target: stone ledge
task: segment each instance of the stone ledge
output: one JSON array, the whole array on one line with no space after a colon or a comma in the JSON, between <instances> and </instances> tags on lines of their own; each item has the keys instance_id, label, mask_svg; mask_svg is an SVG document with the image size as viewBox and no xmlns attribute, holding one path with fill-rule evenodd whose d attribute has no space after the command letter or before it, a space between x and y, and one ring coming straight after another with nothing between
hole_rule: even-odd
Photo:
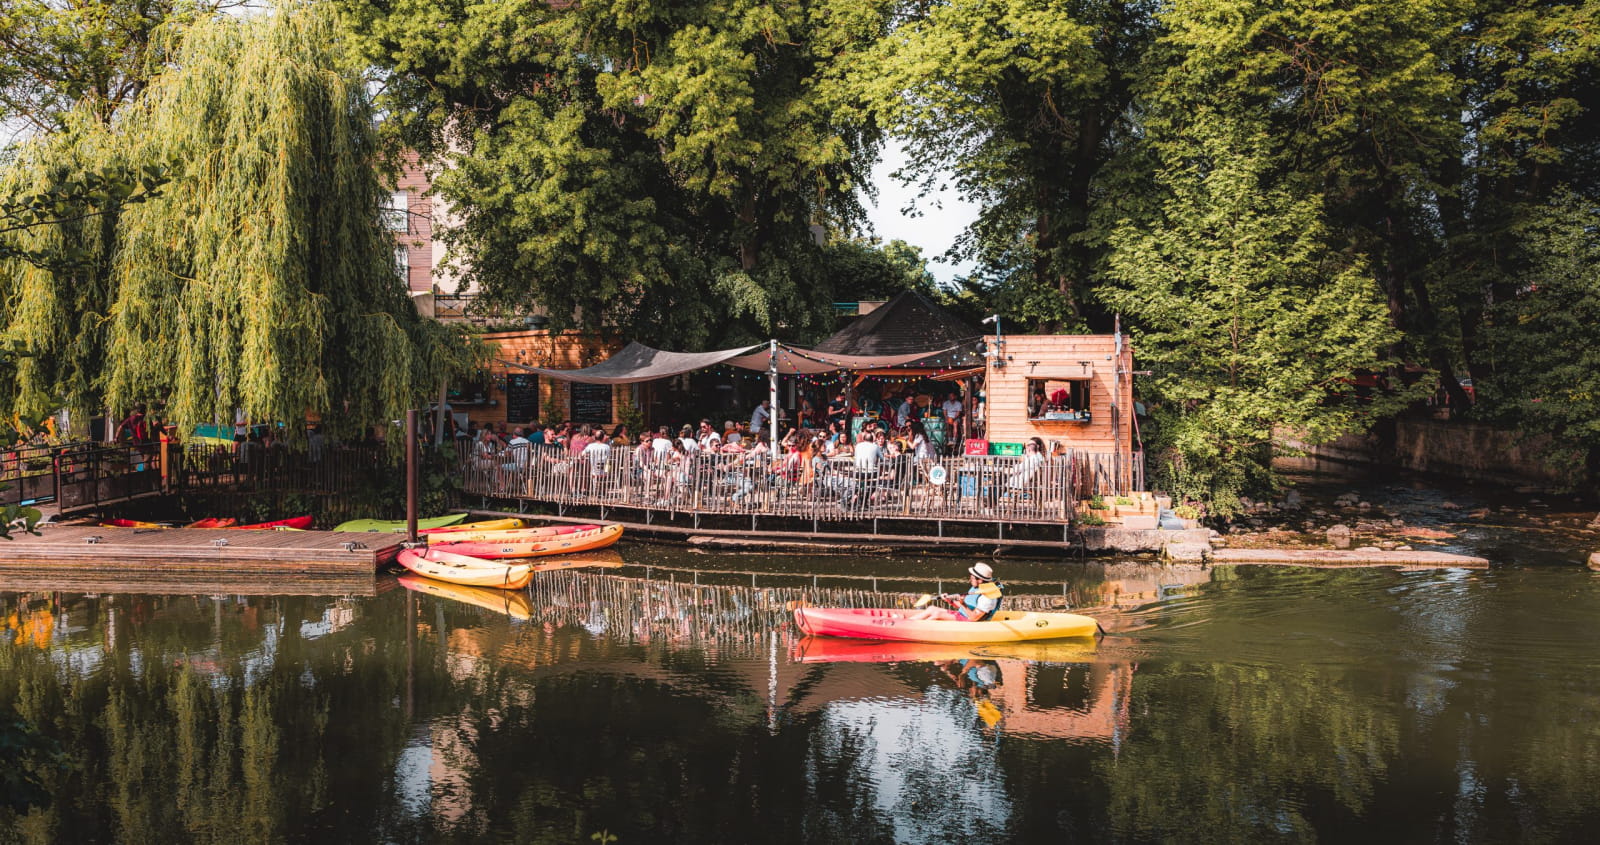
<instances>
[{"instance_id":1,"label":"stone ledge","mask_svg":"<svg viewBox=\"0 0 1600 845\"><path fill-rule=\"evenodd\" d=\"M1483 558L1438 552L1416 551L1352 550L1288 549L1218 549L1213 554L1213 564L1269 564L1347 566L1383 566L1445 568L1487 568L1491 562Z\"/></svg>"}]
</instances>

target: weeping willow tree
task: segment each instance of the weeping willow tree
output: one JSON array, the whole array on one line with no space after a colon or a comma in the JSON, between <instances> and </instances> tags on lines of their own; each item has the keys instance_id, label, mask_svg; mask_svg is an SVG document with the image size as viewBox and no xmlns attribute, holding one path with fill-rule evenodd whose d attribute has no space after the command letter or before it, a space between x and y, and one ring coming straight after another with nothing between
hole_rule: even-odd
<instances>
[{"instance_id":1,"label":"weeping willow tree","mask_svg":"<svg viewBox=\"0 0 1600 845\"><path fill-rule=\"evenodd\" d=\"M106 354L106 316L110 303L109 265L114 245L119 198L109 193L79 202L66 202L56 209L36 209L47 221L18 219L41 197L80 194L86 176L127 164L120 140L103 123L81 110L65 117L61 132L36 138L16 150L0 175L0 193L9 212L4 240L0 247L0 305L5 327L0 338L7 352L0 374L0 403L7 425L26 431L63 405L80 409L98 406L97 380Z\"/></svg>"},{"instance_id":2,"label":"weeping willow tree","mask_svg":"<svg viewBox=\"0 0 1600 845\"><path fill-rule=\"evenodd\" d=\"M110 259L103 364L95 381L112 409L159 397L169 418L181 426L232 418L237 407L254 418L291 421L319 413L332 432L348 434L395 418L423 401L450 371L470 364L474 353L453 331L418 316L395 269L395 242L379 218L387 194L381 179L372 108L361 77L344 58L333 17L312 3L286 3L265 14L204 20L185 30L172 64L115 123L127 156L136 161L171 162L176 174L158 198L123 211L116 223L116 247Z\"/></svg>"}]
</instances>

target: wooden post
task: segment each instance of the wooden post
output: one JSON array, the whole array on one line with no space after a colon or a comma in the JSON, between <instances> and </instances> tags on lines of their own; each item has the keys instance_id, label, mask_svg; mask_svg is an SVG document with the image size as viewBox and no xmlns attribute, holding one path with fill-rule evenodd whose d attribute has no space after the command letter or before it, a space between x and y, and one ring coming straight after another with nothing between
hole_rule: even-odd
<instances>
[{"instance_id":1,"label":"wooden post","mask_svg":"<svg viewBox=\"0 0 1600 845\"><path fill-rule=\"evenodd\" d=\"M417 445L419 414L417 409L409 409L406 413L406 423L405 428L406 490L407 534L410 541L415 542L418 538L418 449Z\"/></svg>"},{"instance_id":2,"label":"wooden post","mask_svg":"<svg viewBox=\"0 0 1600 845\"><path fill-rule=\"evenodd\" d=\"M435 414L434 437L434 444L436 448L443 444L445 408L448 395L448 381L442 381L440 386L438 403Z\"/></svg>"}]
</instances>

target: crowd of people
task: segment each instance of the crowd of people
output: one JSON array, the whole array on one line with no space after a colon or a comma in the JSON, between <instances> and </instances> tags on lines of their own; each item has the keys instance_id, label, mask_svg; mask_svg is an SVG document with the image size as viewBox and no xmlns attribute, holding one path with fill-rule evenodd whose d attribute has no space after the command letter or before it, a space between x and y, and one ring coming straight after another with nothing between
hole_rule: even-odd
<instances>
[{"instance_id":1,"label":"crowd of people","mask_svg":"<svg viewBox=\"0 0 1600 845\"><path fill-rule=\"evenodd\" d=\"M625 425L605 426L567 422L548 425L489 424L460 431L458 441L468 445L471 464L479 470L550 479L564 485L627 484L631 498L665 506L695 484L704 484L737 505L757 491L802 491L836 498L850 509L869 502L880 491L903 490L925 479L943 450L928 433L927 419L941 420L947 432L958 427L964 406L955 395L940 404L911 395L865 401L853 408L841 392L818 413L803 399L793 416L763 400L752 409L748 420L725 420L719 425L704 417L696 423L634 431ZM1011 467L1005 483L1013 489L1026 485L1048 458L1045 444L1036 437L1025 444L1024 456ZM775 444L770 437L775 413L782 433ZM613 475L619 466L627 468L626 479ZM625 452L630 460L613 460Z\"/></svg>"}]
</instances>

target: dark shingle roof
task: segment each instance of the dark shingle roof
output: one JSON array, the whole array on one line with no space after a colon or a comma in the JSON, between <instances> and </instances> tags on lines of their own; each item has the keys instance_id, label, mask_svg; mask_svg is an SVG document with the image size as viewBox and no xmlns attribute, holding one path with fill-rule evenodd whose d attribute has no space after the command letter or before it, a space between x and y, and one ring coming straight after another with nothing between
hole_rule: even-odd
<instances>
[{"instance_id":1,"label":"dark shingle roof","mask_svg":"<svg viewBox=\"0 0 1600 845\"><path fill-rule=\"evenodd\" d=\"M916 291L904 291L870 313L856 319L836 333L813 347L816 351L844 355L863 356L908 354L926 350L931 352L955 346L963 347L953 361L949 355L940 356L939 367L974 366L983 362L975 348L983 333Z\"/></svg>"}]
</instances>

